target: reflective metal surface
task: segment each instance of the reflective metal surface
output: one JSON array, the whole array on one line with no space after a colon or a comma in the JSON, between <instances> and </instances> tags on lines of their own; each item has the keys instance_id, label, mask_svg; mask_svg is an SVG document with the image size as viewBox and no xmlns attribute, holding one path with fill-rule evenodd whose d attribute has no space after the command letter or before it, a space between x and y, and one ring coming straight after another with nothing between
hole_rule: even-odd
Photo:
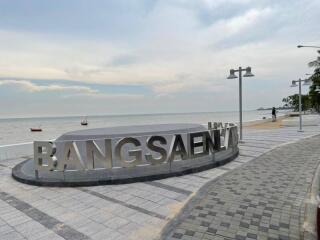
<instances>
[{"instance_id":1,"label":"reflective metal surface","mask_svg":"<svg viewBox=\"0 0 320 240\"><path fill-rule=\"evenodd\" d=\"M175 134L165 131L151 135L128 136L109 138L86 139L82 140L79 135L78 140L67 140L51 142L47 141L34 142L34 156L33 167L28 166L25 170L27 175L34 175L37 181L62 182L86 181L88 179L99 181L129 178L149 177L157 175L165 176L181 172L192 171L192 169L201 169L207 166L213 166L220 161L223 162L235 156L238 152L238 137L237 128L234 124L208 123L209 130L203 127L193 128L199 131L192 131L185 129L175 131Z\"/></svg>"},{"instance_id":2,"label":"reflective metal surface","mask_svg":"<svg viewBox=\"0 0 320 240\"><path fill-rule=\"evenodd\" d=\"M129 150L128 153L129 157L134 157L134 159L127 159L123 158L121 153L122 147L126 144L132 144L136 147L142 146L141 145L141 143L135 138L129 137L131 138L124 138L119 141L118 142L115 148L115 157L121 161L121 166L124 167L133 167L142 163L142 150L139 148L137 148L133 150Z\"/></svg>"},{"instance_id":3,"label":"reflective metal surface","mask_svg":"<svg viewBox=\"0 0 320 240\"><path fill-rule=\"evenodd\" d=\"M160 136L152 136L148 138L147 143L147 147L152 151L159 153L161 155L158 157L152 157L154 156L150 153L149 153L145 155L146 159L150 164L155 165L160 164L166 161L167 159L167 152L165 148L158 146L153 143L158 142L162 145L166 145L167 143L166 139L164 137Z\"/></svg>"}]
</instances>

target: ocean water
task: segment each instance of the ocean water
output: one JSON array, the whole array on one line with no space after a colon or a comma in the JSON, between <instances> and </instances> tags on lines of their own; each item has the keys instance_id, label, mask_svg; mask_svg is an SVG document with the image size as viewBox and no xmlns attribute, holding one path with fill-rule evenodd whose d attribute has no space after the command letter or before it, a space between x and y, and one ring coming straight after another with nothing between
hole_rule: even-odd
<instances>
[{"instance_id":1,"label":"ocean water","mask_svg":"<svg viewBox=\"0 0 320 240\"><path fill-rule=\"evenodd\" d=\"M37 118L22 118L0 119L0 146L20 143L31 142L41 140L49 140L54 139L66 132L77 130L92 128L97 128L115 126L138 125L164 123L194 123L205 124L210 121L215 122L238 122L238 111L229 112L219 112L197 113L162 114L121 115L99 116L87 116L88 126L81 126L80 123L83 117L59 117ZM264 117L271 118L271 111L243 111L243 121L246 122L261 119ZM32 132L29 130L33 127L41 127L43 131L41 132ZM277 115L281 115L285 113L280 111Z\"/></svg>"}]
</instances>

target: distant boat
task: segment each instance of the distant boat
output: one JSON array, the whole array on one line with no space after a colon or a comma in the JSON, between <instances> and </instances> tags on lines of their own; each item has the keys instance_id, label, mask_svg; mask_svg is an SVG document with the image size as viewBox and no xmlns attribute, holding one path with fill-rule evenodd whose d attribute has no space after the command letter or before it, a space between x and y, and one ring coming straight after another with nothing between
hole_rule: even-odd
<instances>
[{"instance_id":1,"label":"distant boat","mask_svg":"<svg viewBox=\"0 0 320 240\"><path fill-rule=\"evenodd\" d=\"M43 130L40 128L30 128L30 131L33 132L40 132Z\"/></svg>"},{"instance_id":2,"label":"distant boat","mask_svg":"<svg viewBox=\"0 0 320 240\"><path fill-rule=\"evenodd\" d=\"M86 126L88 125L87 118L86 116L81 122L81 125Z\"/></svg>"}]
</instances>

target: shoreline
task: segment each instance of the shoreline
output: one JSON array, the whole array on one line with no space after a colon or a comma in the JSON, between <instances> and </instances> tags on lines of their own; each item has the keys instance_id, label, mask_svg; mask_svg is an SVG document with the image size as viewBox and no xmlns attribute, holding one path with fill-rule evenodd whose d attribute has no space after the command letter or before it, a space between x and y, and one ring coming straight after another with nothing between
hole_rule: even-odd
<instances>
[{"instance_id":1,"label":"shoreline","mask_svg":"<svg viewBox=\"0 0 320 240\"><path fill-rule=\"evenodd\" d=\"M254 121L247 123L243 125L245 128L254 129L264 129L275 128L279 128L283 127L282 125L282 121L285 119L290 118L290 116L291 115L287 114L282 116L277 117L277 118L275 122L274 121L273 123L271 118L267 119L264 119L260 121Z\"/></svg>"},{"instance_id":2,"label":"shoreline","mask_svg":"<svg viewBox=\"0 0 320 240\"><path fill-rule=\"evenodd\" d=\"M261 119L251 120L243 122L243 127L246 128L254 128L256 127L261 128L266 127L270 124L273 123L271 118L266 118L268 119ZM16 143L0 145L0 149L3 148L10 147L8 148L15 147L26 145L33 144L33 140L31 143L30 141L28 142ZM276 123L280 120L281 121L284 119L288 118L291 116L288 114L284 114L286 115L282 115L277 118L277 122ZM202 125L207 127L207 123L203 123ZM50 141L54 141L56 139L50 139ZM236 125L240 124L237 122L235 122ZM225 123L224 121L223 123Z\"/></svg>"},{"instance_id":3,"label":"shoreline","mask_svg":"<svg viewBox=\"0 0 320 240\"><path fill-rule=\"evenodd\" d=\"M101 117L88 117L88 126L84 127L79 124L83 118L46 118L42 119L34 118L30 119L0 120L2 124L3 129L0 140L0 146L13 146L17 144L22 145L35 140L48 140L57 138L66 132L77 131L82 129L112 127L134 125L159 124L190 123L194 123L206 125L208 121L215 122L226 122L237 123L239 119L238 112L233 111L231 112L189 113L167 114L153 115L155 114L143 115L132 115L129 117L119 116ZM263 121L263 118L268 118L271 116L269 112L262 111L262 113L255 111L243 111L243 122L250 125L254 122L259 121ZM40 127L43 131L38 133L30 132L30 128L34 128ZM285 112L280 112L279 115L287 114Z\"/></svg>"},{"instance_id":4,"label":"shoreline","mask_svg":"<svg viewBox=\"0 0 320 240\"><path fill-rule=\"evenodd\" d=\"M81 118L85 116L89 118L91 117L95 118L95 117L99 118L104 117L119 117L136 116L140 116L161 115L182 115L197 114L201 114L222 113L230 113L239 111L237 110L229 110L227 111L217 111L211 112L213 111L187 112L173 112L145 113L134 113L104 114L87 114L77 115L79 114L73 115L65 115L67 116L61 115L37 116L29 116L25 117L17 116L11 116L0 118L0 121L11 120L17 120L28 119L26 120L33 119L50 119L77 118ZM251 110L245 110L242 112L266 111L270 112L268 111L270 110L261 110L253 109ZM285 110L280 110L283 111Z\"/></svg>"}]
</instances>

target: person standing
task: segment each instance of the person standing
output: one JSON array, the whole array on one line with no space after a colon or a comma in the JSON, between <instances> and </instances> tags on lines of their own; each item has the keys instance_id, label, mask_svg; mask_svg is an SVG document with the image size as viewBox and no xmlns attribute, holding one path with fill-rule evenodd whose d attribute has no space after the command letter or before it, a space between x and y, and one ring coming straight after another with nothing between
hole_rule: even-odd
<instances>
[{"instance_id":1,"label":"person standing","mask_svg":"<svg viewBox=\"0 0 320 240\"><path fill-rule=\"evenodd\" d=\"M272 121L275 122L276 120L276 110L274 106L272 109Z\"/></svg>"}]
</instances>

